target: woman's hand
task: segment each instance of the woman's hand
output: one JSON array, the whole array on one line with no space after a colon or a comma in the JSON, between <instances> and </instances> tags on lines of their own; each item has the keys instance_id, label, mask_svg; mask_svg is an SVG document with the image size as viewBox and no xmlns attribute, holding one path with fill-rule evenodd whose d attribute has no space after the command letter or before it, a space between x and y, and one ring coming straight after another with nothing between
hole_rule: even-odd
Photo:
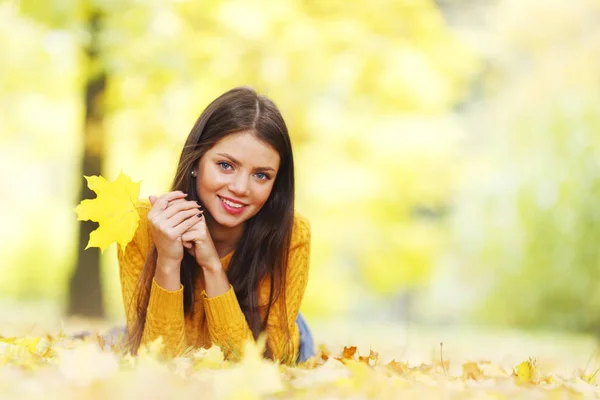
<instances>
[{"instance_id":1,"label":"woman's hand","mask_svg":"<svg viewBox=\"0 0 600 400\"><path fill-rule=\"evenodd\" d=\"M186 194L180 191L175 191L166 193L159 197L150 196L150 200L152 207L148 214L148 219L153 242L157 248L158 258L164 261L175 264L179 264L183 258L183 250L182 235L201 220L198 202L185 200Z\"/></svg>"},{"instance_id":2,"label":"woman's hand","mask_svg":"<svg viewBox=\"0 0 600 400\"><path fill-rule=\"evenodd\" d=\"M205 290L208 297L211 298L224 294L229 290L231 286L228 280L226 273L222 267L220 260L204 218L203 218L182 235L182 239L187 251L194 256L197 263L201 267L205 282Z\"/></svg>"},{"instance_id":3,"label":"woman's hand","mask_svg":"<svg viewBox=\"0 0 600 400\"><path fill-rule=\"evenodd\" d=\"M204 218L202 217L195 224L182 235L183 244L187 251L195 257L197 264L201 266L204 271L214 271L219 270L222 266L220 260Z\"/></svg>"}]
</instances>

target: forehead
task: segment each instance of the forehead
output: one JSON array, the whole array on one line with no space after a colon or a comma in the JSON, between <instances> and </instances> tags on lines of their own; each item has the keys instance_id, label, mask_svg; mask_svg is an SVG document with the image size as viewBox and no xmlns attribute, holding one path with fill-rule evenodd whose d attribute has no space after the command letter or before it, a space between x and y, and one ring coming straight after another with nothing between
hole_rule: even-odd
<instances>
[{"instance_id":1,"label":"forehead","mask_svg":"<svg viewBox=\"0 0 600 400\"><path fill-rule=\"evenodd\" d=\"M215 144L209 151L212 154L221 153L225 153L233 157L244 164L253 167L271 167L277 169L279 165L280 159L278 152L268 144L249 132L242 132L228 135Z\"/></svg>"}]
</instances>

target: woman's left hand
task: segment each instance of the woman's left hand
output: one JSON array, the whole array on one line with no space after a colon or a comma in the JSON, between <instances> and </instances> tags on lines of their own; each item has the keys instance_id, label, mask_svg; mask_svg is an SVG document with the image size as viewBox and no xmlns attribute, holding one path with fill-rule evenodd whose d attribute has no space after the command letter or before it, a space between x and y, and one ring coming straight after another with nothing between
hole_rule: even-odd
<instances>
[{"instance_id":1,"label":"woman's left hand","mask_svg":"<svg viewBox=\"0 0 600 400\"><path fill-rule=\"evenodd\" d=\"M208 229L204 217L202 217L199 222L198 222L186 231L181 237L186 251L195 257L197 263L205 270L207 269L211 271L222 267L219 257Z\"/></svg>"}]
</instances>

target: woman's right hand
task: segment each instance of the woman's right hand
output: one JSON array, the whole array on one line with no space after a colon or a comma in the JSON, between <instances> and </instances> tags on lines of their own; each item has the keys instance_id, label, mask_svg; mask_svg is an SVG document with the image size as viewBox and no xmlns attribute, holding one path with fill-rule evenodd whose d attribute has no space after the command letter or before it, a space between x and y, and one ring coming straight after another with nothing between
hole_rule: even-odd
<instances>
[{"instance_id":1,"label":"woman's right hand","mask_svg":"<svg viewBox=\"0 0 600 400\"><path fill-rule=\"evenodd\" d=\"M199 209L199 204L195 201L189 201L185 200L186 194L180 191L175 191L166 193L159 197L150 196L150 200L152 207L147 216L149 223L153 242L157 248L158 258L161 260L179 264L183 258L184 252L184 247L181 238L182 234L199 221L198 215L202 213Z\"/></svg>"}]
</instances>

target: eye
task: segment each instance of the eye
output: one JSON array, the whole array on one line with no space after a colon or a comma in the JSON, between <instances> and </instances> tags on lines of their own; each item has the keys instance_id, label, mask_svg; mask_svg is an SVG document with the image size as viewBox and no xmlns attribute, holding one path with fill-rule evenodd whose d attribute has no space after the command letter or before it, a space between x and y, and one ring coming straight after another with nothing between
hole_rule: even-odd
<instances>
[{"instance_id":1,"label":"eye","mask_svg":"<svg viewBox=\"0 0 600 400\"><path fill-rule=\"evenodd\" d=\"M260 172L255 174L256 177L261 180L270 180L271 178L270 176L264 173Z\"/></svg>"},{"instance_id":2,"label":"eye","mask_svg":"<svg viewBox=\"0 0 600 400\"><path fill-rule=\"evenodd\" d=\"M222 161L221 161L216 164L218 165L224 170L228 170L232 169L231 163L230 165L229 163Z\"/></svg>"}]
</instances>

